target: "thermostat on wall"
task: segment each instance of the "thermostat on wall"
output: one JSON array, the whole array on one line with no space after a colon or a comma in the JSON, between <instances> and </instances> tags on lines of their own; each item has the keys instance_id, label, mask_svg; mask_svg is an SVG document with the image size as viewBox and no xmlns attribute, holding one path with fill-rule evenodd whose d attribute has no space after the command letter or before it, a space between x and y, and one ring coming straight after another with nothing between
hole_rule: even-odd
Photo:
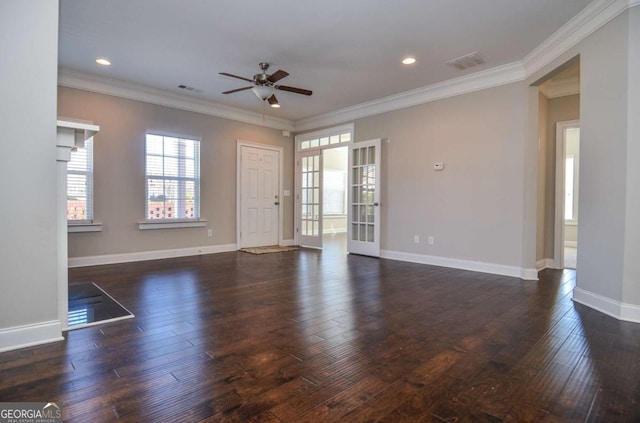
<instances>
[{"instance_id":1,"label":"thermostat on wall","mask_svg":"<svg viewBox=\"0 0 640 423\"><path fill-rule=\"evenodd\" d=\"M444 167L444 163L441 162L437 162L436 164L435 162L433 166L434 170L439 171L443 170Z\"/></svg>"}]
</instances>

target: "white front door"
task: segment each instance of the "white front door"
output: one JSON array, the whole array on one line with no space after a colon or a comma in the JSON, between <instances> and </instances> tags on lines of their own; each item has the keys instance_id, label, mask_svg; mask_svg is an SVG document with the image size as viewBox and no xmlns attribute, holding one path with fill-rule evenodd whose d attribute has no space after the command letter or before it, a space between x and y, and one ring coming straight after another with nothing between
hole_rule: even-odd
<instances>
[{"instance_id":1,"label":"white front door","mask_svg":"<svg viewBox=\"0 0 640 423\"><path fill-rule=\"evenodd\" d=\"M242 145L241 149L240 178L239 186L240 192L240 237L239 248L275 245L279 243L279 173L280 159L279 151Z\"/></svg>"},{"instance_id":2,"label":"white front door","mask_svg":"<svg viewBox=\"0 0 640 423\"><path fill-rule=\"evenodd\" d=\"M323 213L322 208L322 149L302 153L298 163L299 169L297 173L301 179L299 182L299 191L297 195L297 205L299 212L298 232L299 234L299 245L320 248L322 247L322 217Z\"/></svg>"},{"instance_id":3,"label":"white front door","mask_svg":"<svg viewBox=\"0 0 640 423\"><path fill-rule=\"evenodd\" d=\"M349 253L380 257L380 158L381 140L377 139L363 142L351 143L349 153L349 206L348 241L347 245Z\"/></svg>"}]
</instances>

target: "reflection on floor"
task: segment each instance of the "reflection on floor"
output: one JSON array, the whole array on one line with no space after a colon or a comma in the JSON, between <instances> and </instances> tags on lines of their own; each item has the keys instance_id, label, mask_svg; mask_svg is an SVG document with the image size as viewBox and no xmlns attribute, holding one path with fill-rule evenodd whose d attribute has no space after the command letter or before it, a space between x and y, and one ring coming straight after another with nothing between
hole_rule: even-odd
<instances>
[{"instance_id":1,"label":"reflection on floor","mask_svg":"<svg viewBox=\"0 0 640 423\"><path fill-rule=\"evenodd\" d=\"M347 254L347 233L337 233L335 234L327 234L323 235L323 251L328 252L339 254Z\"/></svg>"},{"instance_id":2,"label":"reflection on floor","mask_svg":"<svg viewBox=\"0 0 640 423\"><path fill-rule=\"evenodd\" d=\"M101 323L105 323L118 320L135 317L132 314L118 303L105 292L95 284L91 282L69 284L68 323L69 329L76 329Z\"/></svg>"},{"instance_id":3,"label":"reflection on floor","mask_svg":"<svg viewBox=\"0 0 640 423\"><path fill-rule=\"evenodd\" d=\"M575 247L565 247L564 250L564 267L568 269L576 269L577 259L577 248Z\"/></svg>"}]
</instances>

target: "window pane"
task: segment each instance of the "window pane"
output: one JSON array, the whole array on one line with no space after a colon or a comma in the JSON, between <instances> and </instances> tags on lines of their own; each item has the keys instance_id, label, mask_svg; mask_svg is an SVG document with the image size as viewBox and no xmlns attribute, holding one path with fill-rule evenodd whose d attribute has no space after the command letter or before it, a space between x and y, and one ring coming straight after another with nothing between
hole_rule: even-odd
<instances>
[{"instance_id":1,"label":"window pane","mask_svg":"<svg viewBox=\"0 0 640 423\"><path fill-rule=\"evenodd\" d=\"M165 137L158 135L147 134L146 139L147 210L146 219L199 219L200 194L199 141L172 137Z\"/></svg>"},{"instance_id":2,"label":"window pane","mask_svg":"<svg viewBox=\"0 0 640 423\"><path fill-rule=\"evenodd\" d=\"M572 220L574 216L574 211L573 207L574 203L574 171L575 157L566 157L565 174L565 220Z\"/></svg>"},{"instance_id":3,"label":"window pane","mask_svg":"<svg viewBox=\"0 0 640 423\"><path fill-rule=\"evenodd\" d=\"M67 164L67 219L70 221L92 221L93 217L92 209L93 199L93 139L86 140L84 148L78 148L71 152L70 160Z\"/></svg>"}]
</instances>

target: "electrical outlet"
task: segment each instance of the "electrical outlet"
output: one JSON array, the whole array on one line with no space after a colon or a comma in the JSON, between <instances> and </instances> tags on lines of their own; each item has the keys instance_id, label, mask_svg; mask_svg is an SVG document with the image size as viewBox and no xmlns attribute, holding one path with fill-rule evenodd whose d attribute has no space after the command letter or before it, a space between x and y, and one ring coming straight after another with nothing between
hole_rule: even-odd
<instances>
[{"instance_id":1,"label":"electrical outlet","mask_svg":"<svg viewBox=\"0 0 640 423\"><path fill-rule=\"evenodd\" d=\"M414 242L415 244L419 244L420 240L419 242L419 235L414 235Z\"/></svg>"},{"instance_id":2,"label":"electrical outlet","mask_svg":"<svg viewBox=\"0 0 640 423\"><path fill-rule=\"evenodd\" d=\"M428 239L428 244L430 245L434 245L434 238L433 236L429 236Z\"/></svg>"},{"instance_id":3,"label":"electrical outlet","mask_svg":"<svg viewBox=\"0 0 640 423\"><path fill-rule=\"evenodd\" d=\"M207 235L208 237L212 237L212 229L208 229L207 231Z\"/></svg>"}]
</instances>

